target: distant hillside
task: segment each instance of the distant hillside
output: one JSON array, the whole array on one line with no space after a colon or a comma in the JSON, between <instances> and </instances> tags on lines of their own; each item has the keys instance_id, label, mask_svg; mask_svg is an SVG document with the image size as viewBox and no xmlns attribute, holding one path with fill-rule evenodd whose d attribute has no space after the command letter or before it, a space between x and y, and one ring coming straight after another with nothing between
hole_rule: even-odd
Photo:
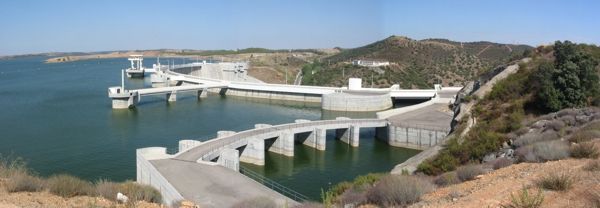
<instances>
[{"instance_id":1,"label":"distant hillside","mask_svg":"<svg viewBox=\"0 0 600 208\"><path fill-rule=\"evenodd\" d=\"M474 42L464 43L441 39L414 40L404 37L392 36L383 40L358 48L343 50L339 53L324 59L320 62L307 66L303 84L339 86L344 85L348 77L363 77L363 85L371 86L371 79L374 86L385 87L397 84L404 88L430 88L435 83L441 82L445 85L459 85L466 80L470 80L477 75L509 61L521 57L524 52L533 48L526 45L501 44L489 42ZM373 70L366 67L352 66L350 61L359 59L390 61L392 65Z\"/></svg>"}]
</instances>

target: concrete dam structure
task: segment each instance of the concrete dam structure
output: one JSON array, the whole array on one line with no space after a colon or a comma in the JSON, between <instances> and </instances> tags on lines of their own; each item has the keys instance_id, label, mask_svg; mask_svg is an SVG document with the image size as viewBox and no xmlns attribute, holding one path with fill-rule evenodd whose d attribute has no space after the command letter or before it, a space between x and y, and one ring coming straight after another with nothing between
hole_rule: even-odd
<instances>
[{"instance_id":1,"label":"concrete dam structure","mask_svg":"<svg viewBox=\"0 0 600 208\"><path fill-rule=\"evenodd\" d=\"M214 174L221 175L228 175L229 180L245 181L247 173L240 167L240 162L258 165L265 165L265 152L268 151L290 157L294 157L294 145L305 145L326 152L325 140L327 131L334 131L336 138L354 147L359 146L361 129L370 128L375 129L376 138L384 141L393 146L405 147L419 149L425 149L440 143L450 130L450 128L421 126L403 125L394 126L385 119L351 119L343 117L339 117L334 120L326 120L312 121L299 119L292 123L278 125L256 124L255 128L240 132L226 131L219 131L216 138L207 141L189 140L180 140L178 152L172 155L166 154L166 148L156 147L138 149L138 181L151 185L160 190L165 190L165 201L170 202L183 198L190 199L197 195L214 195L208 187L213 186L221 186L225 179L218 177L213 181L208 182L204 177ZM284 187L267 189L260 183L245 182L244 189L252 189L254 194L272 197L282 204L292 204L296 202L306 200L301 195ZM233 199L239 196L234 193L221 193L220 197L229 197ZM227 206L229 202L220 202L216 207ZM398 129L402 129L407 134L398 134ZM200 199L197 203L205 205ZM186 182L180 181L184 177ZM233 175L229 173L238 173Z\"/></svg>"},{"instance_id":2,"label":"concrete dam structure","mask_svg":"<svg viewBox=\"0 0 600 208\"><path fill-rule=\"evenodd\" d=\"M404 90L395 85L390 88L362 88L360 78L351 78L349 87L328 87L274 84L263 83L247 75L248 64L244 62L211 63L204 61L195 63L167 66L163 66L158 63L154 65L152 69L144 69L151 74L152 85L156 88L150 92L145 89L138 89L126 90L124 85L109 88L108 95L113 101L113 108L118 109L135 107L143 95L165 94L168 102L176 101L176 93L181 92L197 91L200 99L208 92L229 96L236 96L265 99L305 102L312 103L321 103L322 109L336 111L378 111L392 108L392 100L397 99L428 100L437 97L440 91L455 93L461 88L457 87L446 88L436 85L434 89L416 90L410 89ZM185 86L187 85L196 87L190 87L172 88L176 86Z\"/></svg>"}]
</instances>

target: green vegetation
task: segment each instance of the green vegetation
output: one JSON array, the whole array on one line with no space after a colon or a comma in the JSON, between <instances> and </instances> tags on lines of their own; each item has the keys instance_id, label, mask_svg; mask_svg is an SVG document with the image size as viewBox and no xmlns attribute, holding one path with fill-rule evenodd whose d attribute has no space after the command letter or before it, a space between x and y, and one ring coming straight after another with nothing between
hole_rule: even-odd
<instances>
[{"instance_id":1,"label":"green vegetation","mask_svg":"<svg viewBox=\"0 0 600 208\"><path fill-rule=\"evenodd\" d=\"M508 205L503 205L504 208L536 208L540 207L543 202L544 198L543 193L541 189L539 190L538 191L536 195L530 195L528 190L524 188L516 195L511 194L511 201Z\"/></svg>"},{"instance_id":2,"label":"green vegetation","mask_svg":"<svg viewBox=\"0 0 600 208\"><path fill-rule=\"evenodd\" d=\"M356 177L353 181L349 182L346 181L338 183L326 191L322 191L322 200L326 207L330 206L341 201L342 201L341 197L345 192L350 190L355 191L364 191L373 186L373 184L380 180L385 174L381 173L369 173L369 174Z\"/></svg>"},{"instance_id":3,"label":"green vegetation","mask_svg":"<svg viewBox=\"0 0 600 208\"><path fill-rule=\"evenodd\" d=\"M588 104L588 100L593 96L597 97L600 92L600 85L597 68L598 61L588 54L581 50L574 44L568 41L563 42L557 41L554 45L554 51L555 60L554 65L547 63L541 64L536 77L540 80L541 85L537 103L542 107L550 111L556 111L565 108L582 107Z\"/></svg>"},{"instance_id":4,"label":"green vegetation","mask_svg":"<svg viewBox=\"0 0 600 208\"><path fill-rule=\"evenodd\" d=\"M397 83L403 88L431 88L434 83L461 84L496 66L522 57L532 47L521 45L509 45L486 42L462 43L439 39L431 39L418 41L403 37L392 36L386 39L358 48L343 50L339 53L321 60L321 70L316 71L314 77L304 77L303 84L314 84L332 86L343 86L349 77L363 78L363 85L370 86L372 82L374 87L388 87ZM386 60L393 64L388 66L372 68L352 65L350 61L358 59L375 60Z\"/></svg>"},{"instance_id":5,"label":"green vegetation","mask_svg":"<svg viewBox=\"0 0 600 208\"><path fill-rule=\"evenodd\" d=\"M133 204L138 201L144 201L156 203L161 203L163 199L159 191L150 186L138 184L134 182L129 181L122 183L116 183L104 180L101 180L94 184L76 177L64 174L54 175L46 179L39 177L27 168L26 164L21 158L3 157L0 154L0 180L6 181L4 187L8 192L37 192L46 190L59 196L66 197L82 196L103 197L109 200L116 201L116 196L119 191L129 197L129 203Z\"/></svg>"},{"instance_id":6,"label":"green vegetation","mask_svg":"<svg viewBox=\"0 0 600 208\"><path fill-rule=\"evenodd\" d=\"M538 181L537 180L537 185L542 188L549 190L558 191L564 191L569 189L572 185L574 181L572 177L566 173L562 174L551 173L543 177Z\"/></svg>"},{"instance_id":7,"label":"green vegetation","mask_svg":"<svg viewBox=\"0 0 600 208\"><path fill-rule=\"evenodd\" d=\"M477 122L464 138L450 138L445 146L436 157L421 163L418 167L418 171L431 175L435 175L454 170L461 164L480 161L487 153L495 151L505 142L509 140L509 134L516 132L522 127L523 121L527 114L538 115L556 110L553 106L561 108L567 107L591 105L594 96L598 96L598 68L596 58L588 54L579 46L567 41L563 43L557 42L558 47L548 47L538 48L535 53L530 54L534 60L526 64L522 64L517 72L498 82L487 96L478 100L471 111ZM554 142L531 145L520 149L531 161L544 161L564 158L569 156L569 146L563 142ZM524 140L515 140L515 145L522 146L538 141L559 137L558 132L548 131L536 138ZM552 100L556 97L545 97L540 95L547 87L556 89L555 92L561 95L569 95L565 102ZM584 129L587 133L575 134L571 140L581 141L593 138L596 129ZM571 116L565 116L564 120L549 125L558 130L575 122ZM580 85L566 84L565 76L569 77ZM564 83L561 88L559 83ZM552 54L557 54L553 58ZM552 82L552 86L547 85Z\"/></svg>"}]
</instances>

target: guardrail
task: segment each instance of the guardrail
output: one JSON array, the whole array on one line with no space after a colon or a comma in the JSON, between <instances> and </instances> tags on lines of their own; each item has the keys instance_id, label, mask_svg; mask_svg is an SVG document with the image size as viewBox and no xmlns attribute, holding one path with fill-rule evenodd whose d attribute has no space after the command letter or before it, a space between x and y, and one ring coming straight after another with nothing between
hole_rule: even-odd
<instances>
[{"instance_id":1,"label":"guardrail","mask_svg":"<svg viewBox=\"0 0 600 208\"><path fill-rule=\"evenodd\" d=\"M260 174L250 170L241 166L240 167L240 173L269 188L272 190L277 192L297 202L302 202L307 201L310 199L308 197L295 191L280 184L272 180L265 177Z\"/></svg>"}]
</instances>

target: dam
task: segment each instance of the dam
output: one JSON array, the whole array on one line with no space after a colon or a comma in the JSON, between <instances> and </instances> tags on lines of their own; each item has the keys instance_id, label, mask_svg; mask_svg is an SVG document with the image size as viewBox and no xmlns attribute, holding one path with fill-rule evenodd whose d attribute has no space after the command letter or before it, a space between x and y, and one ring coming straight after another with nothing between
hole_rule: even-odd
<instances>
[{"instance_id":1,"label":"dam","mask_svg":"<svg viewBox=\"0 0 600 208\"><path fill-rule=\"evenodd\" d=\"M152 84L157 94L165 93L169 102L176 101L168 96L184 90L197 91L199 99L203 99L202 92L218 93L222 96L234 96L266 99L321 103L321 108L325 110L356 111L380 111L389 109L394 99L428 99L429 101L416 105L381 112L374 119L353 119L345 117L338 117L332 120L318 120L296 119L294 123L275 125L260 123L255 124L254 128L238 132L227 130L218 131L215 138L203 141L192 139L179 140L177 152L168 152L166 147L150 147L138 149L136 154L137 172L136 180L141 183L152 185L162 192L166 205L185 199L191 200L204 207L227 207L240 200L260 196L266 196L273 199L281 206L290 205L307 200L306 196L275 182L271 182L243 165L265 166L267 152L281 155L285 157L294 157L299 144L320 151L327 151L326 139L328 132L332 132L335 138L353 148L359 147L361 131L369 130L375 134L373 137L391 146L423 150L440 143L450 131L449 122L451 117L436 118L419 125L415 125L423 118L401 119L399 115L422 109L427 109L418 115L431 119L427 114L431 112L430 107L442 108L452 101L459 88L443 88L437 84L433 90L401 90L394 86L388 89L362 88L359 80L350 80L351 85L347 87L324 87L270 84L248 81L243 63L227 63L223 66L202 62L163 68L158 64L152 77ZM113 108L130 108L135 105L142 95L148 94L148 89L127 90L123 87L109 87L109 96L113 101ZM201 77L211 73L209 68L222 68L217 70L217 77ZM120 106L114 107L116 99L126 98L128 102L117 101ZM222 72L232 72L227 77L218 74ZM214 187L224 191L215 193ZM116 98L120 92L125 96ZM125 92L133 93L128 96Z\"/></svg>"}]
</instances>

